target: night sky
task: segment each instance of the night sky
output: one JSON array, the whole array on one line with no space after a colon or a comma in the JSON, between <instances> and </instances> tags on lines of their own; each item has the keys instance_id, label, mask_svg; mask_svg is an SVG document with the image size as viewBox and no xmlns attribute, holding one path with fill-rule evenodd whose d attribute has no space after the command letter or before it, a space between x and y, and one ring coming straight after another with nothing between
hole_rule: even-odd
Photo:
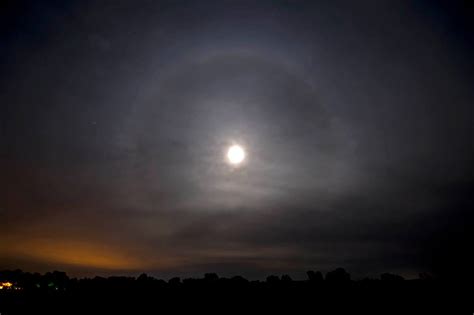
<instances>
[{"instance_id":1,"label":"night sky","mask_svg":"<svg viewBox=\"0 0 474 315\"><path fill-rule=\"evenodd\" d=\"M327 271L343 266L356 278L388 271L415 278L420 272L451 276L471 266L472 258L474 175L474 40L473 7L464 2L418 1L213 1L10 1L0 7L0 268L43 272L58 269L75 276L149 273L157 277L198 276L211 271L223 276L241 275L257 279L273 273L302 278L308 269ZM233 167L226 159L226 151L231 144L240 144L248 154L243 164Z\"/></svg>"}]
</instances>

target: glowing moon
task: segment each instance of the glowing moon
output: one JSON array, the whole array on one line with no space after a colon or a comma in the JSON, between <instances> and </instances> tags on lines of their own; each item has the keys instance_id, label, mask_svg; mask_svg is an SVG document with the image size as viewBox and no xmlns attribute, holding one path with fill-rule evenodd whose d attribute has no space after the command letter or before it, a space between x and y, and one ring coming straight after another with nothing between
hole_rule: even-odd
<instances>
[{"instance_id":1,"label":"glowing moon","mask_svg":"<svg viewBox=\"0 0 474 315\"><path fill-rule=\"evenodd\" d=\"M228 149L227 154L227 158L229 162L230 163L234 165L238 165L242 163L244 160L246 156L246 154L244 150L241 146L237 145L233 145Z\"/></svg>"}]
</instances>

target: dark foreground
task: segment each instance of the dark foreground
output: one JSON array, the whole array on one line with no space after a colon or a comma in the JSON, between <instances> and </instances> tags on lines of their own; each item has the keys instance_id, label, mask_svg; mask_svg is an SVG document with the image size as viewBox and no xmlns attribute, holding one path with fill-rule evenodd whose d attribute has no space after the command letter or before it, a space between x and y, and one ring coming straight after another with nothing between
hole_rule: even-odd
<instances>
[{"instance_id":1,"label":"dark foreground","mask_svg":"<svg viewBox=\"0 0 474 315\"><path fill-rule=\"evenodd\" d=\"M342 269L337 269L323 277L320 273L308 272L308 281L294 281L288 276L269 276L266 281L249 281L241 277L220 278L215 274L207 274L201 279L183 279L175 278L165 281L149 277L144 274L137 278L129 277L117 277L85 279L69 279L65 273L55 272L43 275L11 271L0 272L3 287L0 291L0 315L19 314L163 314L187 311L225 314L230 313L273 313L277 311L293 314L300 313L331 313L350 314L356 312L383 314L473 314L473 289L458 281L451 281L424 277L414 280L405 280L398 275L384 274L378 279L351 280L349 275Z\"/></svg>"}]
</instances>

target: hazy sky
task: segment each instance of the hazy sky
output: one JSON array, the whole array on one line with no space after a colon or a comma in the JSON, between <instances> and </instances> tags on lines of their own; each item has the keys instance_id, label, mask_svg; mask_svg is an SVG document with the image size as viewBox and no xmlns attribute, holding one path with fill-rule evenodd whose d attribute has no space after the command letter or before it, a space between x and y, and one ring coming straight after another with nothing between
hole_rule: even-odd
<instances>
[{"instance_id":1,"label":"hazy sky","mask_svg":"<svg viewBox=\"0 0 474 315\"><path fill-rule=\"evenodd\" d=\"M472 6L459 2L449 5L434 1L169 1L12 1L0 10L0 268L21 268L28 271L63 270L78 276L101 274L136 274L144 271L159 277L200 275L206 272L259 278L272 273L288 273L297 279L310 269L326 271L341 266L358 277L388 271L413 276L423 271L449 275L471 265L468 238L473 236L474 118ZM235 168L226 163L225 152L233 142L242 145L248 153L244 165Z\"/></svg>"}]
</instances>

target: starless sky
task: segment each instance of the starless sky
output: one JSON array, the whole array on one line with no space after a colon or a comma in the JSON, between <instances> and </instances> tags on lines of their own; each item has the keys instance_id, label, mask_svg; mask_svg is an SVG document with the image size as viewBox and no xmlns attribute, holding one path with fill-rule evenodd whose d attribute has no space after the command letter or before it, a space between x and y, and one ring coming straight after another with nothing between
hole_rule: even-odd
<instances>
[{"instance_id":1,"label":"starless sky","mask_svg":"<svg viewBox=\"0 0 474 315\"><path fill-rule=\"evenodd\" d=\"M388 271L411 276L423 271L448 275L471 265L469 242L472 232L474 142L472 9L467 2L407 1L61 1L10 1L0 8L0 268L20 268L30 271L64 270L73 275L149 273L159 277L201 275L205 272L260 278L271 273L288 273L298 279L309 269L326 271L341 266L358 277ZM248 156L241 167L230 166L225 159L227 147L236 143L244 147Z\"/></svg>"}]
</instances>

